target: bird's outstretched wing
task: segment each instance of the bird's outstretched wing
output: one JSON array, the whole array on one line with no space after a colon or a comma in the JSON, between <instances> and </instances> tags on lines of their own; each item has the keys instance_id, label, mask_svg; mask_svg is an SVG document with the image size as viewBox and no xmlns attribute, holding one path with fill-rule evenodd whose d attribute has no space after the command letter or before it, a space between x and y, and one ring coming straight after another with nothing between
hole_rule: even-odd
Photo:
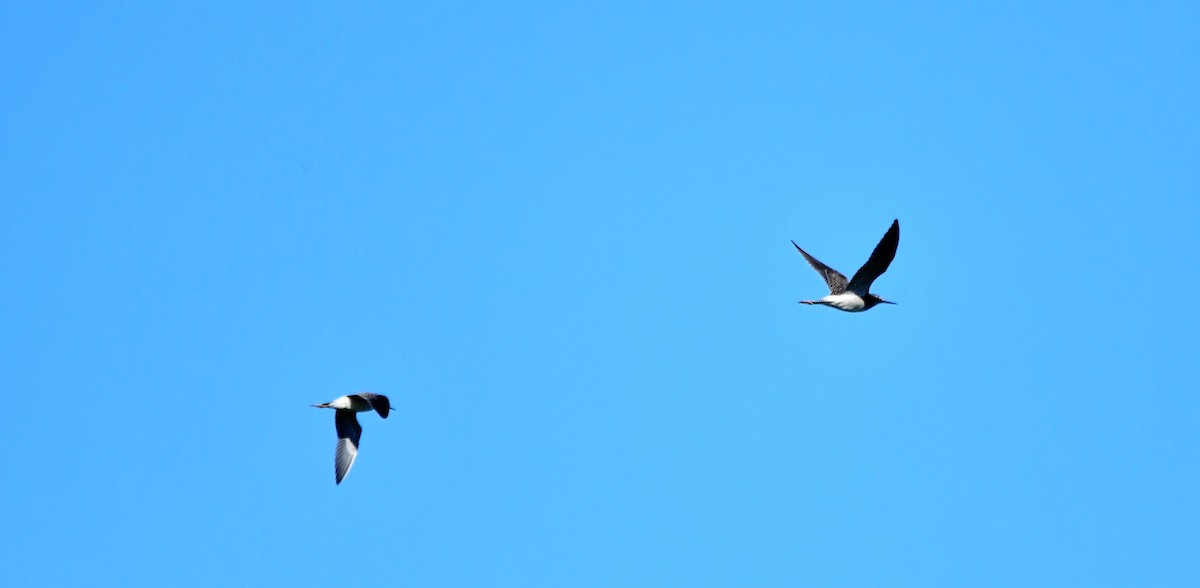
<instances>
[{"instance_id":1,"label":"bird's outstretched wing","mask_svg":"<svg viewBox=\"0 0 1200 588\"><path fill-rule=\"evenodd\" d=\"M812 268L816 270L822 276L830 290L830 293L834 295L843 293L847 288L847 280L845 276L839 272L829 267L810 255L802 249L799 245L792 241L793 245L804 257L808 262Z\"/></svg>"},{"instance_id":2,"label":"bird's outstretched wing","mask_svg":"<svg viewBox=\"0 0 1200 588\"><path fill-rule=\"evenodd\" d=\"M389 400L387 396L379 394L365 392L357 394L367 401L370 405L381 417L386 419L391 409Z\"/></svg>"},{"instance_id":3,"label":"bird's outstretched wing","mask_svg":"<svg viewBox=\"0 0 1200 588\"><path fill-rule=\"evenodd\" d=\"M335 456L335 475L337 485L341 482L352 466L356 458L362 431L353 410L337 410L335 418L338 439Z\"/></svg>"},{"instance_id":4,"label":"bird's outstretched wing","mask_svg":"<svg viewBox=\"0 0 1200 588\"><path fill-rule=\"evenodd\" d=\"M898 247L899 233L899 227L898 220L895 220L876 247L867 261L854 275L846 289L860 296L866 296L873 282L888 269L895 256Z\"/></svg>"}]
</instances>

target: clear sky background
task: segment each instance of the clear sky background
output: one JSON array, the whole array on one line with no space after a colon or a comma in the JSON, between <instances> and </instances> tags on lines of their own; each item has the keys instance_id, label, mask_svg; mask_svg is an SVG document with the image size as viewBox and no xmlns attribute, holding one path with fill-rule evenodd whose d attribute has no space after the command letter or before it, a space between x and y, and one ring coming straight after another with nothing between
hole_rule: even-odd
<instances>
[{"instance_id":1,"label":"clear sky background","mask_svg":"<svg viewBox=\"0 0 1200 588\"><path fill-rule=\"evenodd\" d=\"M869 3L648 2L644 3L6 3L0 7L0 369L7 420L0 434L8 453L0 499L0 585L35 586L1200 586L1200 305L1200 123L1200 6L1193 2ZM894 217L902 223L898 257L873 290L898 304L855 315L795 303L827 292L788 240L849 275L863 262ZM364 413L361 454L344 484L333 484L334 414L308 407L357 390L388 394L398 410L386 421Z\"/></svg>"}]
</instances>

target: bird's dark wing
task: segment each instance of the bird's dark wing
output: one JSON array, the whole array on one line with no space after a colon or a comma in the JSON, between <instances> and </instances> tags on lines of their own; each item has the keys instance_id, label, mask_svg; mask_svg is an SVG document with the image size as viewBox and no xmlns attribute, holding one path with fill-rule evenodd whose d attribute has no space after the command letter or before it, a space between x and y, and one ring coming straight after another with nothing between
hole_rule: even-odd
<instances>
[{"instance_id":1,"label":"bird's dark wing","mask_svg":"<svg viewBox=\"0 0 1200 588\"><path fill-rule=\"evenodd\" d=\"M356 458L362 430L357 420L355 412L351 410L337 410L335 418L338 439L335 456L335 476L337 485L341 482L350 469Z\"/></svg>"},{"instance_id":2,"label":"bird's dark wing","mask_svg":"<svg viewBox=\"0 0 1200 588\"><path fill-rule=\"evenodd\" d=\"M847 289L847 280L845 276L839 272L827 266L803 250L799 245L792 241L796 249L801 253L811 266L822 276L830 290L831 294L841 294Z\"/></svg>"},{"instance_id":3,"label":"bird's dark wing","mask_svg":"<svg viewBox=\"0 0 1200 588\"><path fill-rule=\"evenodd\" d=\"M381 417L386 419L391 409L389 399L384 395L364 392L356 394L366 400L370 405Z\"/></svg>"},{"instance_id":4,"label":"bird's dark wing","mask_svg":"<svg viewBox=\"0 0 1200 588\"><path fill-rule=\"evenodd\" d=\"M888 269L895 256L898 247L899 235L899 227L898 220L895 220L876 247L867 261L854 275L847 286L848 290L862 296L867 294L873 282Z\"/></svg>"}]
</instances>

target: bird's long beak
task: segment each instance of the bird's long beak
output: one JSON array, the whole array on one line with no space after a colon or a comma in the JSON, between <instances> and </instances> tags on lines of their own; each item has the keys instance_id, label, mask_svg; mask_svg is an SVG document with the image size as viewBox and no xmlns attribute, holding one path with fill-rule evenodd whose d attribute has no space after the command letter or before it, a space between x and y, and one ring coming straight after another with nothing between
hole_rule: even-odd
<instances>
[{"instance_id":1,"label":"bird's long beak","mask_svg":"<svg viewBox=\"0 0 1200 588\"><path fill-rule=\"evenodd\" d=\"M894 305L898 304L894 302L881 299L880 298L880 302L889 304Z\"/></svg>"},{"instance_id":2,"label":"bird's long beak","mask_svg":"<svg viewBox=\"0 0 1200 588\"><path fill-rule=\"evenodd\" d=\"M326 402L326 404L315 404L311 405L312 407L321 408L326 408L329 406Z\"/></svg>"}]
</instances>

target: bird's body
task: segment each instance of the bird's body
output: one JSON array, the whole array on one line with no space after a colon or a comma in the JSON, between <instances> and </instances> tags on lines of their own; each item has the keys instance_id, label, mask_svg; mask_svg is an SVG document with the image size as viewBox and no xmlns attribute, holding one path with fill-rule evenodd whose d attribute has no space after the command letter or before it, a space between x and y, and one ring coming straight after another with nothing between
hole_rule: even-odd
<instances>
[{"instance_id":1,"label":"bird's body","mask_svg":"<svg viewBox=\"0 0 1200 588\"><path fill-rule=\"evenodd\" d=\"M853 293L844 293L840 294L832 294L824 297L816 301L800 301L805 304L819 304L828 306L848 312L861 312L867 309L867 303L865 299Z\"/></svg>"},{"instance_id":2,"label":"bird's body","mask_svg":"<svg viewBox=\"0 0 1200 588\"><path fill-rule=\"evenodd\" d=\"M340 397L328 403L313 405L314 407L336 409L335 421L338 437L338 441L335 454L335 483L340 484L356 459L362 429L357 420L356 413L374 410L385 420L391 410L389 399L383 395L364 392Z\"/></svg>"},{"instance_id":3,"label":"bird's body","mask_svg":"<svg viewBox=\"0 0 1200 588\"><path fill-rule=\"evenodd\" d=\"M373 410L371 402L358 393L354 395L344 396L323 405L314 405L323 408L331 408L341 410L352 410L355 412L367 412Z\"/></svg>"},{"instance_id":4,"label":"bird's body","mask_svg":"<svg viewBox=\"0 0 1200 588\"><path fill-rule=\"evenodd\" d=\"M872 283L885 272L894 258L898 247L899 233L898 219L891 226L874 250L866 263L848 281L845 276L811 256L793 241L795 247L815 270L824 278L830 290L830 294L818 300L802 300L801 303L811 305L823 305L849 312L863 312L881 303L896 304L869 292Z\"/></svg>"}]
</instances>

